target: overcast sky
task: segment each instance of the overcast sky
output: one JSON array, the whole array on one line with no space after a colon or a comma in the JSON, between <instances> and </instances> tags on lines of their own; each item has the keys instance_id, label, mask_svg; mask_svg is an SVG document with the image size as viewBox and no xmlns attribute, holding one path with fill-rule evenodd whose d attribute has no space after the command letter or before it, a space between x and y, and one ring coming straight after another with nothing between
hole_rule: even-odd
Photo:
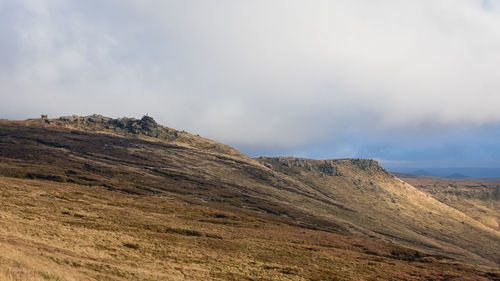
<instances>
[{"instance_id":1,"label":"overcast sky","mask_svg":"<svg viewBox=\"0 0 500 281\"><path fill-rule=\"evenodd\" d=\"M25 119L46 113L53 117L73 114L84 115L97 113L113 117L139 117L147 113L161 123L174 128L191 132L229 144L252 156L276 154L318 158L363 157L377 158L387 167L453 166L500 167L500 1L459 0L371 1L313 1L274 0L256 1L219 1L87 0L83 1L41 0L0 0L0 118Z\"/></svg>"}]
</instances>

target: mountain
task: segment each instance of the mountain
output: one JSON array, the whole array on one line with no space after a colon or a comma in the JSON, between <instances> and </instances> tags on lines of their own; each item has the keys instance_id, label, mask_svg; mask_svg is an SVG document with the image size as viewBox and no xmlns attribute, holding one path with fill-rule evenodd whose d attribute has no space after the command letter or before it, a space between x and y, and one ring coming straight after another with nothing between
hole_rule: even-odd
<instances>
[{"instance_id":1,"label":"mountain","mask_svg":"<svg viewBox=\"0 0 500 281\"><path fill-rule=\"evenodd\" d=\"M273 279L296 280L305 279L322 280L335 278L351 280L405 278L409 280L454 278L459 279L486 280L500 276L500 233L459 210L437 200L427 193L400 180L371 160L360 159L313 160L285 157L252 159L225 145L157 124L152 117L115 119L95 115L34 119L23 121L0 120L0 184L4 204L1 208L0 255L0 274L9 278L69 279L80 278L122 280L207 279L224 280Z\"/></svg>"},{"instance_id":2,"label":"mountain","mask_svg":"<svg viewBox=\"0 0 500 281\"><path fill-rule=\"evenodd\" d=\"M447 176L447 178L455 178L460 179L467 178L469 177L458 173L454 173L452 174Z\"/></svg>"},{"instance_id":3,"label":"mountain","mask_svg":"<svg viewBox=\"0 0 500 281\"><path fill-rule=\"evenodd\" d=\"M430 176L434 176L436 175L432 172L427 171L427 170L420 169L412 172L410 173L416 175Z\"/></svg>"},{"instance_id":4,"label":"mountain","mask_svg":"<svg viewBox=\"0 0 500 281\"><path fill-rule=\"evenodd\" d=\"M403 173L417 175L426 176L449 177L457 176L458 177L488 178L496 178L500 177L500 168L493 168L471 167L454 167L450 168L442 167L440 168L425 168L416 170L409 168L397 168L390 170L396 173Z\"/></svg>"}]
</instances>

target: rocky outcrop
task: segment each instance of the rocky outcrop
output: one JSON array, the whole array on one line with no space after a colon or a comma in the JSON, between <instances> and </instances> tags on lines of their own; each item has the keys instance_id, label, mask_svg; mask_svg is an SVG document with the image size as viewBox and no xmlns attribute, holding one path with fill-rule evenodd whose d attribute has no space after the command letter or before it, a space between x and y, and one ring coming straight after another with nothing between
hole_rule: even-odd
<instances>
[{"instance_id":1,"label":"rocky outcrop","mask_svg":"<svg viewBox=\"0 0 500 281\"><path fill-rule=\"evenodd\" d=\"M152 116L144 115L141 119L122 117L124 118L111 118L95 114L88 116L82 116L74 115L44 120L40 118L26 120L26 123L34 125L49 124L52 126L67 128L73 130L77 130L104 133L131 137L148 138L152 138L178 145L200 149L211 152L239 158L246 158L243 154L230 147L214 141L201 137L198 135L193 135L184 131L180 131L158 124Z\"/></svg>"},{"instance_id":2,"label":"rocky outcrop","mask_svg":"<svg viewBox=\"0 0 500 281\"><path fill-rule=\"evenodd\" d=\"M278 157L274 158L270 157L260 157L259 159L266 167L271 168L275 168L279 169L279 167L286 168L294 168L311 172L316 172L330 176L343 176L342 172L339 170L338 166L335 162L335 160L312 160L300 158L286 157Z\"/></svg>"},{"instance_id":3,"label":"rocky outcrop","mask_svg":"<svg viewBox=\"0 0 500 281\"><path fill-rule=\"evenodd\" d=\"M379 165L377 161L372 159L363 159L357 158L355 159L349 159L350 163L351 164L359 169L367 171L368 170L378 170L380 171L384 169Z\"/></svg>"},{"instance_id":4,"label":"rocky outcrop","mask_svg":"<svg viewBox=\"0 0 500 281\"><path fill-rule=\"evenodd\" d=\"M342 176L343 174L339 171L338 167L331 162L326 161L322 164L317 165L317 169L321 172L330 176Z\"/></svg>"},{"instance_id":5,"label":"rocky outcrop","mask_svg":"<svg viewBox=\"0 0 500 281\"><path fill-rule=\"evenodd\" d=\"M141 136L145 136L170 140L172 140L178 137L179 133L178 131L157 124L157 122L151 117L147 115L143 116L141 119L131 118L124 117L115 119L95 114L90 116L79 116L75 115L69 116L64 116L54 120L57 125L68 125L78 127L86 127L84 128L98 131L103 130L111 131L116 133L123 134Z\"/></svg>"},{"instance_id":6,"label":"rocky outcrop","mask_svg":"<svg viewBox=\"0 0 500 281\"><path fill-rule=\"evenodd\" d=\"M128 118L112 119L112 122L118 129L125 130L129 133L139 135L143 135L153 137L162 137L160 128L161 129L153 118L146 115L139 120L132 118Z\"/></svg>"},{"instance_id":7,"label":"rocky outcrop","mask_svg":"<svg viewBox=\"0 0 500 281\"><path fill-rule=\"evenodd\" d=\"M352 169L365 172L369 174L383 173L385 175L393 177L389 172L379 165L379 164L376 160L368 159L361 159L357 158L351 159L341 159L319 160L289 157L260 157L259 160L262 164L269 168L278 170L297 169L309 172L316 172L322 175L333 176L345 176L345 169Z\"/></svg>"}]
</instances>

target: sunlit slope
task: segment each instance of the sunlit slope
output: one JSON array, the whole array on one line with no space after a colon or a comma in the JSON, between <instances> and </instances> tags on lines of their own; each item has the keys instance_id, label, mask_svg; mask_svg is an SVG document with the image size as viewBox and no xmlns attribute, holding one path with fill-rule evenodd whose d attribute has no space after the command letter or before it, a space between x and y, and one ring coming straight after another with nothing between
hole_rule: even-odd
<instances>
[{"instance_id":1,"label":"sunlit slope","mask_svg":"<svg viewBox=\"0 0 500 281\"><path fill-rule=\"evenodd\" d=\"M199 205L226 211L240 212L310 229L375 238L436 254L449 256L462 261L491 265L498 265L500 238L499 233L476 222L465 215L435 200L397 179L370 160L349 160L315 161L286 158L272 158L250 159L233 149L219 143L154 124L149 119L126 121L126 125L116 125L118 121L99 116L79 118L70 122L64 119L44 121L40 119L21 122L0 121L0 174L11 177L46 180L92 186L138 195L162 194L179 198L190 204Z\"/></svg>"},{"instance_id":2,"label":"sunlit slope","mask_svg":"<svg viewBox=\"0 0 500 281\"><path fill-rule=\"evenodd\" d=\"M327 209L334 205L342 206L341 202L335 202L313 189L290 177L280 174L252 159L246 157L225 146L216 143L208 148L202 146L208 140L190 135L185 137L188 141L178 138L171 140L141 135L119 134L95 129L97 125L90 123L88 127L61 125L54 121L47 124L38 119L25 122L0 121L0 145L2 160L0 164L0 173L7 176L26 178L32 178L99 186L103 186L111 190L118 190L134 194L142 194L170 192L186 196L198 204L219 205L223 208L237 208L264 214L271 214L282 220L312 228L345 233L349 232L344 222L331 217L326 220L324 216L311 212L306 204L320 205Z\"/></svg>"},{"instance_id":3,"label":"sunlit slope","mask_svg":"<svg viewBox=\"0 0 500 281\"><path fill-rule=\"evenodd\" d=\"M451 262L383 242L291 226L266 218L252 216L241 212L230 212L188 203L178 196L161 194L135 195L107 190L101 187L27 179L18 179L0 176L0 280L223 280L446 280L493 280L500 278L500 270Z\"/></svg>"},{"instance_id":4,"label":"sunlit slope","mask_svg":"<svg viewBox=\"0 0 500 281\"><path fill-rule=\"evenodd\" d=\"M315 213L340 218L361 228L366 234L377 237L383 237L401 244L435 253L442 253L461 259L469 258L486 263L485 259L499 263L500 237L499 232L486 227L463 213L442 203L395 177L379 166L375 161L356 159L328 160L309 160L281 157L279 158L259 158L262 163L276 171L294 178L327 197L338 202L342 202L343 208L333 208L325 209L321 206L308 205Z\"/></svg>"},{"instance_id":5,"label":"sunlit slope","mask_svg":"<svg viewBox=\"0 0 500 281\"><path fill-rule=\"evenodd\" d=\"M488 179L450 179L430 177L414 177L402 179L414 186L427 193L439 201L444 203L463 212L483 224L500 232L500 183L488 182Z\"/></svg>"}]
</instances>

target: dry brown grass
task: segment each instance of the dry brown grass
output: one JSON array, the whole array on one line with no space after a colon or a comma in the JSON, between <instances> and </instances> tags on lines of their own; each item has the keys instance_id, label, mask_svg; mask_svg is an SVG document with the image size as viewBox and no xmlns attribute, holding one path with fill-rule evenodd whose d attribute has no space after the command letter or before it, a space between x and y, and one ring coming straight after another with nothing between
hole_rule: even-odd
<instances>
[{"instance_id":1,"label":"dry brown grass","mask_svg":"<svg viewBox=\"0 0 500 281\"><path fill-rule=\"evenodd\" d=\"M456 209L461 211L490 228L500 231L500 183L496 182L492 179L451 179L432 177L409 177L403 179L421 190L431 195L438 200Z\"/></svg>"},{"instance_id":2,"label":"dry brown grass","mask_svg":"<svg viewBox=\"0 0 500 281\"><path fill-rule=\"evenodd\" d=\"M500 232L487 227L460 211L440 202L427 194L389 174L372 161L346 159L334 160L304 160L292 158L262 158L261 162L271 165L273 169L289 176L301 182L314 189L327 198L334 199L339 208L321 209L317 203L307 202L300 202L318 215L327 216L343 219L351 224L355 230L365 235L389 240L402 245L430 253L447 255L459 259L482 264L498 265L500 261ZM324 165L330 165L337 175L328 175L320 171Z\"/></svg>"},{"instance_id":3,"label":"dry brown grass","mask_svg":"<svg viewBox=\"0 0 500 281\"><path fill-rule=\"evenodd\" d=\"M392 280L420 280L426 278L451 278L455 280L488 280L488 275L500 274L490 269L437 261L435 257L415 256L415 252L376 241L299 228L237 213L223 212L210 208L188 204L176 198L161 196L139 196L110 191L101 188L61 183L0 177L0 280Z\"/></svg>"},{"instance_id":4,"label":"dry brown grass","mask_svg":"<svg viewBox=\"0 0 500 281\"><path fill-rule=\"evenodd\" d=\"M0 213L0 270L6 279L79 280L395 280L448 279L455 280L483 280L497 278L498 270L466 265L447 259L443 255L478 264L495 264L499 245L497 232L393 177L373 162L356 160L328 160L341 174L335 174L332 167L311 170L306 166L283 166L277 159L257 160L248 158L221 144L184 133L178 134L174 140L114 134L99 127L84 128L42 123L38 120L23 122L0 121L0 176ZM323 161L307 161L319 166Z\"/></svg>"}]
</instances>

